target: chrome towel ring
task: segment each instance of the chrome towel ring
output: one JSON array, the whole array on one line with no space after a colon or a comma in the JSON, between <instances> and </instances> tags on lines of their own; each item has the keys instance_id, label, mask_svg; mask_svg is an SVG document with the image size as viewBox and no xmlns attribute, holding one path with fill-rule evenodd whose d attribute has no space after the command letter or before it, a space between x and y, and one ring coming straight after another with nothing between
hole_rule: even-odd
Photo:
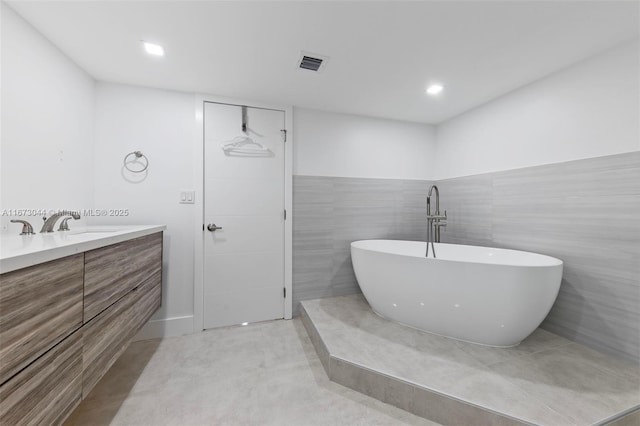
<instances>
[{"instance_id":1,"label":"chrome towel ring","mask_svg":"<svg viewBox=\"0 0 640 426\"><path fill-rule=\"evenodd\" d=\"M133 173L142 173L148 168L149 162L146 156L140 151L134 151L124 156L124 167L129 171ZM144 166L142 169L135 170L130 168L130 164L135 162L142 157ZM128 162L128 160L132 155L135 156L135 160Z\"/></svg>"}]
</instances>

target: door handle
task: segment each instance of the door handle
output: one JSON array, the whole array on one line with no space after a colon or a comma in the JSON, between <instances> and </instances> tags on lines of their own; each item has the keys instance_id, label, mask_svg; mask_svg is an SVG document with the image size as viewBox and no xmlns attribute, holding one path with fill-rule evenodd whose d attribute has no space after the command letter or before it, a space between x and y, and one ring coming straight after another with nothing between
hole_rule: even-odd
<instances>
[{"instance_id":1,"label":"door handle","mask_svg":"<svg viewBox=\"0 0 640 426\"><path fill-rule=\"evenodd\" d=\"M220 227L219 227L214 224L208 224L207 227L208 230L212 232L213 232L217 230L221 230L224 228Z\"/></svg>"}]
</instances>

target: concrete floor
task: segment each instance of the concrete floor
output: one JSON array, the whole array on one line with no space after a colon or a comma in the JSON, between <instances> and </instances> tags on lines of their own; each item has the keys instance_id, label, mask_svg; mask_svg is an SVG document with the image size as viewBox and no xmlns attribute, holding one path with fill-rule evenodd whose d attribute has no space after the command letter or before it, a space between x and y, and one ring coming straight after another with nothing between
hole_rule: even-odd
<instances>
[{"instance_id":1,"label":"concrete floor","mask_svg":"<svg viewBox=\"0 0 640 426\"><path fill-rule=\"evenodd\" d=\"M240 327L228 327L175 338L134 342L66 422L66 425L178 425L182 426L211 425L279 425L436 425L429 421L329 381L300 320L266 322Z\"/></svg>"}]
</instances>

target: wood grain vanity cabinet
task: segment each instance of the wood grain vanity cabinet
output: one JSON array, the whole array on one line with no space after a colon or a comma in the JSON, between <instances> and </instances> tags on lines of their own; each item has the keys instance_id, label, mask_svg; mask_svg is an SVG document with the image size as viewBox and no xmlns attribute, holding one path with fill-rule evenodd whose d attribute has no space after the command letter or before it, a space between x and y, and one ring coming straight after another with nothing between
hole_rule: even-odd
<instances>
[{"instance_id":1,"label":"wood grain vanity cabinet","mask_svg":"<svg viewBox=\"0 0 640 426\"><path fill-rule=\"evenodd\" d=\"M83 349L82 354L83 371L82 384L82 395L85 399L93 388L123 352L126 348L129 340L133 336L126 331L136 329L131 327L132 320L134 316L133 312L136 299L135 292L131 292L116 303L105 310L88 323L82 330Z\"/></svg>"},{"instance_id":2,"label":"wood grain vanity cabinet","mask_svg":"<svg viewBox=\"0 0 640 426\"><path fill-rule=\"evenodd\" d=\"M133 313L133 320L134 328L139 328L143 326L153 314L161 305L162 294L161 293L161 287L162 275L160 270L158 270L147 280L136 289L135 294L136 300Z\"/></svg>"},{"instance_id":3,"label":"wood grain vanity cabinet","mask_svg":"<svg viewBox=\"0 0 640 426\"><path fill-rule=\"evenodd\" d=\"M161 271L158 269L143 283L114 304L102 312L83 327L83 377L82 394L85 399L93 388L126 349L129 341L161 305Z\"/></svg>"},{"instance_id":4,"label":"wood grain vanity cabinet","mask_svg":"<svg viewBox=\"0 0 640 426\"><path fill-rule=\"evenodd\" d=\"M90 251L85 253L84 322L86 323L107 307L111 305L139 285L151 275L160 270L162 264L157 261L161 258L161 247L162 234L153 234L147 236Z\"/></svg>"},{"instance_id":5,"label":"wood grain vanity cabinet","mask_svg":"<svg viewBox=\"0 0 640 426\"><path fill-rule=\"evenodd\" d=\"M50 425L61 424L66 418L81 401L82 393L82 336L78 333L74 333L54 347L0 387L0 425Z\"/></svg>"},{"instance_id":6,"label":"wood grain vanity cabinet","mask_svg":"<svg viewBox=\"0 0 640 426\"><path fill-rule=\"evenodd\" d=\"M0 426L9 425L61 424L79 403L87 395L126 349L130 341L161 305L162 259L162 231L153 234L0 275Z\"/></svg>"},{"instance_id":7,"label":"wood grain vanity cabinet","mask_svg":"<svg viewBox=\"0 0 640 426\"><path fill-rule=\"evenodd\" d=\"M83 289L83 276L84 258L83 253L0 275L0 383L3 383L82 325Z\"/></svg>"}]
</instances>

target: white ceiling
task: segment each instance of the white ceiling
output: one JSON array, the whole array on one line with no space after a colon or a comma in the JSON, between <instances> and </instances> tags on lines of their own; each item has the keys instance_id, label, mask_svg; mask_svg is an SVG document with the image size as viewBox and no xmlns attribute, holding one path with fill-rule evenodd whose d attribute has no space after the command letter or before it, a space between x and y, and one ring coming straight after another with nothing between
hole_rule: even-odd
<instances>
[{"instance_id":1,"label":"white ceiling","mask_svg":"<svg viewBox=\"0 0 640 426\"><path fill-rule=\"evenodd\" d=\"M348 113L430 123L438 123L560 69L639 35L639 3L635 1L550 1L330 2L251 2L177 1L9 1L10 5L63 51L98 80L204 93ZM330 60L322 74L296 69L296 60L302 50L329 56ZM154 42L165 46L166 56L160 60L143 54L139 39ZM442 82L447 88L439 98L427 97L423 91L430 82Z\"/></svg>"}]
</instances>

